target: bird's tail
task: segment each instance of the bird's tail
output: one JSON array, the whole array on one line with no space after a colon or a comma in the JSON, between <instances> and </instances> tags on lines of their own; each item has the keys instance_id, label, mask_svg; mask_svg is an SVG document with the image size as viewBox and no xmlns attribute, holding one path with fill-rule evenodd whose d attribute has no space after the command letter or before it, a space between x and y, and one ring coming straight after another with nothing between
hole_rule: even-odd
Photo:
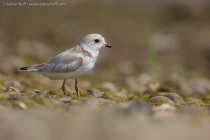
<instances>
[{"instance_id":1,"label":"bird's tail","mask_svg":"<svg viewBox=\"0 0 210 140\"><path fill-rule=\"evenodd\" d=\"M31 68L29 67L23 67L19 69L17 70L19 71L31 71Z\"/></svg>"},{"instance_id":2,"label":"bird's tail","mask_svg":"<svg viewBox=\"0 0 210 140\"><path fill-rule=\"evenodd\" d=\"M46 68L47 64L45 63L41 63L43 64L37 64L30 67L23 67L17 70L22 71L31 71L38 72L42 71L42 69Z\"/></svg>"}]
</instances>

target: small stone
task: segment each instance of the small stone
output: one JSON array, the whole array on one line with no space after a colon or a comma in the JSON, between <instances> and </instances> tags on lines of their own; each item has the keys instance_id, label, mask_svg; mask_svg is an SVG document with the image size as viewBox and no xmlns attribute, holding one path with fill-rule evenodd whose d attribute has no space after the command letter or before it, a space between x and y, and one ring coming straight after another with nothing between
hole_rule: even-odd
<instances>
[{"instance_id":1,"label":"small stone","mask_svg":"<svg viewBox=\"0 0 210 140\"><path fill-rule=\"evenodd\" d=\"M15 100L13 101L12 102L13 108L16 109L27 110L28 109L25 103Z\"/></svg>"},{"instance_id":2,"label":"small stone","mask_svg":"<svg viewBox=\"0 0 210 140\"><path fill-rule=\"evenodd\" d=\"M49 94L49 90L44 90L41 92L39 92L35 95L32 97L47 97Z\"/></svg>"},{"instance_id":3,"label":"small stone","mask_svg":"<svg viewBox=\"0 0 210 140\"><path fill-rule=\"evenodd\" d=\"M6 99L9 100L19 100L29 98L26 96L20 94L26 94L24 93L20 93L18 94L10 94L10 96ZM16 93L14 92L13 92L11 93ZM7 92L7 94L8 94L8 93Z\"/></svg>"},{"instance_id":4,"label":"small stone","mask_svg":"<svg viewBox=\"0 0 210 140\"><path fill-rule=\"evenodd\" d=\"M27 96L29 94L17 92L6 92L6 94L11 95L16 95Z\"/></svg>"},{"instance_id":5,"label":"small stone","mask_svg":"<svg viewBox=\"0 0 210 140\"><path fill-rule=\"evenodd\" d=\"M92 93L93 96L97 97L101 97L103 93L104 92L102 92L98 90L94 90Z\"/></svg>"},{"instance_id":6,"label":"small stone","mask_svg":"<svg viewBox=\"0 0 210 140\"><path fill-rule=\"evenodd\" d=\"M39 90L29 88L25 88L21 91L24 93L26 93L30 95L36 95L38 91Z\"/></svg>"},{"instance_id":7,"label":"small stone","mask_svg":"<svg viewBox=\"0 0 210 140\"><path fill-rule=\"evenodd\" d=\"M9 87L4 91L7 92L15 92L20 93L20 90L14 87Z\"/></svg>"},{"instance_id":8,"label":"small stone","mask_svg":"<svg viewBox=\"0 0 210 140\"><path fill-rule=\"evenodd\" d=\"M135 94L133 93L127 93L126 95L129 101L130 100L135 99L139 97Z\"/></svg>"},{"instance_id":9,"label":"small stone","mask_svg":"<svg viewBox=\"0 0 210 140\"><path fill-rule=\"evenodd\" d=\"M101 88L105 90L108 90L113 92L117 91L117 88L113 83L109 82L105 82L101 84L100 87Z\"/></svg>"},{"instance_id":10,"label":"small stone","mask_svg":"<svg viewBox=\"0 0 210 140\"><path fill-rule=\"evenodd\" d=\"M125 93L121 92L117 92L116 95L121 97L122 98L126 101L128 101L128 99Z\"/></svg>"},{"instance_id":11,"label":"small stone","mask_svg":"<svg viewBox=\"0 0 210 140\"><path fill-rule=\"evenodd\" d=\"M17 81L6 81L2 84L6 87L14 87L19 89L23 89L22 88L21 84Z\"/></svg>"},{"instance_id":12,"label":"small stone","mask_svg":"<svg viewBox=\"0 0 210 140\"><path fill-rule=\"evenodd\" d=\"M189 105L193 105L194 104L199 106L204 104L203 103L201 100L191 97L190 97L185 99L186 101L186 103L184 104Z\"/></svg>"},{"instance_id":13,"label":"small stone","mask_svg":"<svg viewBox=\"0 0 210 140\"><path fill-rule=\"evenodd\" d=\"M168 98L164 96L156 96L154 97L153 97L147 100L147 102L157 105L159 105L163 103L167 103L171 105L175 105L173 101Z\"/></svg>"},{"instance_id":14,"label":"small stone","mask_svg":"<svg viewBox=\"0 0 210 140\"><path fill-rule=\"evenodd\" d=\"M149 90L153 92L159 91L158 90L160 86L160 83L158 82L154 82L156 83L150 83L149 86Z\"/></svg>"},{"instance_id":15,"label":"small stone","mask_svg":"<svg viewBox=\"0 0 210 140\"><path fill-rule=\"evenodd\" d=\"M165 95L162 95L172 100L175 104L176 105L182 105L186 103L184 101L181 97L181 96L175 93L162 93Z\"/></svg>"},{"instance_id":16,"label":"small stone","mask_svg":"<svg viewBox=\"0 0 210 140\"><path fill-rule=\"evenodd\" d=\"M49 99L54 105L62 107L64 104L62 101L50 98Z\"/></svg>"},{"instance_id":17,"label":"small stone","mask_svg":"<svg viewBox=\"0 0 210 140\"><path fill-rule=\"evenodd\" d=\"M65 103L70 103L72 100L72 98L68 96L66 97L59 98L57 99Z\"/></svg>"},{"instance_id":18,"label":"small stone","mask_svg":"<svg viewBox=\"0 0 210 140\"><path fill-rule=\"evenodd\" d=\"M128 101L123 98L117 95L116 93L107 92L105 93L101 96L101 97L105 99L115 100L115 101L119 102L123 102Z\"/></svg>"},{"instance_id":19,"label":"small stone","mask_svg":"<svg viewBox=\"0 0 210 140\"><path fill-rule=\"evenodd\" d=\"M96 88L91 88L87 90L89 91L87 92L91 93L89 94L94 96L97 97L101 97L103 93L104 92L102 92Z\"/></svg>"},{"instance_id":20,"label":"small stone","mask_svg":"<svg viewBox=\"0 0 210 140\"><path fill-rule=\"evenodd\" d=\"M42 94L46 96L49 94L49 90L45 90L41 91Z\"/></svg>"},{"instance_id":21,"label":"small stone","mask_svg":"<svg viewBox=\"0 0 210 140\"><path fill-rule=\"evenodd\" d=\"M76 100L72 100L71 103L78 103L80 101Z\"/></svg>"}]
</instances>

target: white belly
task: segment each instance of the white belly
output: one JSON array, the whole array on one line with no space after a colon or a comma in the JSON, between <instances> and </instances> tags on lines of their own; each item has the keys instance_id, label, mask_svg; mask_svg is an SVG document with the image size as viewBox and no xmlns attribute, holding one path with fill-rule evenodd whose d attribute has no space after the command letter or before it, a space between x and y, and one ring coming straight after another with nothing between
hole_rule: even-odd
<instances>
[{"instance_id":1,"label":"white belly","mask_svg":"<svg viewBox=\"0 0 210 140\"><path fill-rule=\"evenodd\" d=\"M67 79L76 78L84 75L90 71L94 66L95 63L95 59L91 58L86 58L88 59L84 59L83 62L83 63L79 68L72 72L66 73L52 73L48 72L44 73L39 73L46 77L50 78L52 80L60 80Z\"/></svg>"}]
</instances>

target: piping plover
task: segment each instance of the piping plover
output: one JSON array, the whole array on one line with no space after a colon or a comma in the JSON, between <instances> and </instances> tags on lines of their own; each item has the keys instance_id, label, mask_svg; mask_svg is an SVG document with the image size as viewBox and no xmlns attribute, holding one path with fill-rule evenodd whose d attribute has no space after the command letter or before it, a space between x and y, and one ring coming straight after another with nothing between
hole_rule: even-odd
<instances>
[{"instance_id":1,"label":"piping plover","mask_svg":"<svg viewBox=\"0 0 210 140\"><path fill-rule=\"evenodd\" d=\"M101 48L106 47L111 48L112 46L106 43L104 37L98 34L89 34L83 38L80 44L66 51L59 54L46 63L39 64L29 67L24 67L19 69L19 71L30 71L39 73L46 77L47 77L52 80L63 80L62 90L65 95L66 95L65 88L65 84L67 79L75 78L75 89L78 96L79 98L80 96L77 85L78 83L78 77L85 75L87 73L93 68L98 56L101 49Z\"/></svg>"}]
</instances>

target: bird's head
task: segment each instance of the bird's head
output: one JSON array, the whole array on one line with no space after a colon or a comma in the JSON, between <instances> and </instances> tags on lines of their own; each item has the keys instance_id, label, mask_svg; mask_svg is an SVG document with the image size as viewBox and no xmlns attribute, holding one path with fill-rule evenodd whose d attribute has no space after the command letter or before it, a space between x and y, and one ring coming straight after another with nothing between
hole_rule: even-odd
<instances>
[{"instance_id":1,"label":"bird's head","mask_svg":"<svg viewBox=\"0 0 210 140\"><path fill-rule=\"evenodd\" d=\"M86 35L82 40L80 44L81 47L86 48L87 48L94 51L98 51L102 48L105 47L112 48L112 46L106 43L104 37L98 34L88 34L90 35Z\"/></svg>"}]
</instances>

